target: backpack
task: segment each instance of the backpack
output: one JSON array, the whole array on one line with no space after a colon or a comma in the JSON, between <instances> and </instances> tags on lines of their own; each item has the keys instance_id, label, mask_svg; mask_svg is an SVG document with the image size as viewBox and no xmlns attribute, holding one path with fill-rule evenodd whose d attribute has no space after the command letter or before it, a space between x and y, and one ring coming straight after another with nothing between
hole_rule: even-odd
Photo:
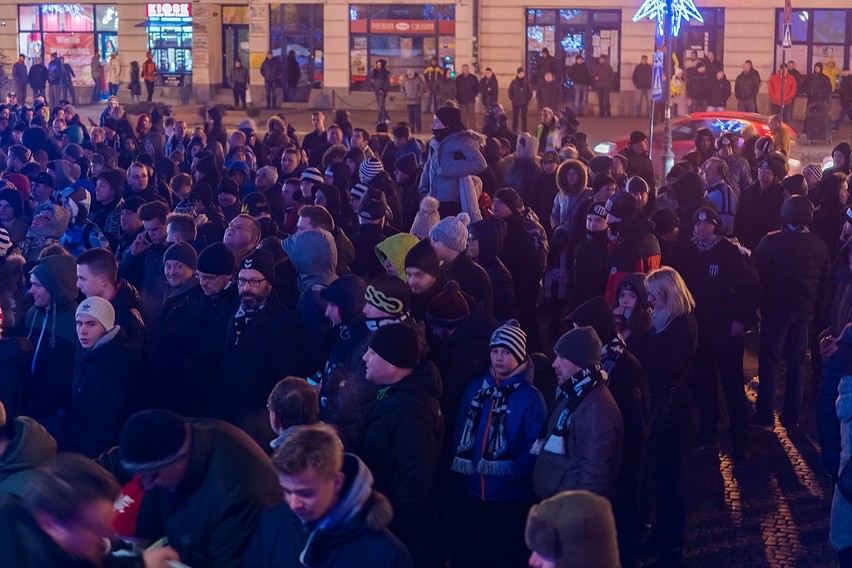
<instances>
[{"instance_id":1,"label":"backpack","mask_svg":"<svg viewBox=\"0 0 852 568\"><path fill-rule=\"evenodd\" d=\"M48 81L51 83L56 83L60 82L61 78L61 68L60 64L58 60L50 62L48 69Z\"/></svg>"}]
</instances>

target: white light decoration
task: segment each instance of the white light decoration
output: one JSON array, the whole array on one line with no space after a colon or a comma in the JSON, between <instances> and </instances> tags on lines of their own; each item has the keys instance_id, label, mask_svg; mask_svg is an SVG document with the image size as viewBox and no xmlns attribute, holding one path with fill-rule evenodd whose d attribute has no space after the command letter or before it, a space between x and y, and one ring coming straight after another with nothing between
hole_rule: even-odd
<instances>
[{"instance_id":1,"label":"white light decoration","mask_svg":"<svg viewBox=\"0 0 852 568\"><path fill-rule=\"evenodd\" d=\"M671 15L671 29L673 36L678 36L683 21L689 21L693 19L703 23L703 18L695 5L694 0L645 0L633 17L634 22L644 19L657 20L658 35L663 36L665 32L664 27L665 17L667 13Z\"/></svg>"}]
</instances>

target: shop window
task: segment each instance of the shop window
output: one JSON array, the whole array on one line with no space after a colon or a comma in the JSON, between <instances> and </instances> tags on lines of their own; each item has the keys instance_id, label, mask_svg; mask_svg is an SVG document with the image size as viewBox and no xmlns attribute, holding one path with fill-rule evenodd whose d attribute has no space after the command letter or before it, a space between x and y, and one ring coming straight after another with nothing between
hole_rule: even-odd
<instances>
[{"instance_id":1,"label":"shop window","mask_svg":"<svg viewBox=\"0 0 852 568\"><path fill-rule=\"evenodd\" d=\"M191 82L192 66L192 5L188 3L147 4L147 23L148 48L151 52L157 69L157 80L170 86L183 86Z\"/></svg>"},{"instance_id":2,"label":"shop window","mask_svg":"<svg viewBox=\"0 0 852 568\"><path fill-rule=\"evenodd\" d=\"M324 77L323 19L323 4L283 4L270 6L270 47L274 55L280 57L284 63L290 51L294 52L301 73L297 86L303 89L320 88ZM360 11L355 5L350 10L350 17L358 18Z\"/></svg>"},{"instance_id":3,"label":"shop window","mask_svg":"<svg viewBox=\"0 0 852 568\"><path fill-rule=\"evenodd\" d=\"M351 39L350 66L351 88L369 90L369 73L380 58L386 60L391 79L391 85L395 88L404 72L410 68L419 73L428 65L433 57L438 58L442 66L455 73L455 4L434 4L354 5L350 6L350 35Z\"/></svg>"},{"instance_id":4,"label":"shop window","mask_svg":"<svg viewBox=\"0 0 852 568\"><path fill-rule=\"evenodd\" d=\"M792 42L792 48L782 49L785 27L783 10L776 10L776 29L774 70L780 66L782 59L795 61L798 70L804 75L811 74L815 63L821 63L827 67L839 70L829 74L833 81L834 87L837 88L836 79L840 69L849 64L852 53L852 10L820 10L793 10L790 29Z\"/></svg>"}]
</instances>

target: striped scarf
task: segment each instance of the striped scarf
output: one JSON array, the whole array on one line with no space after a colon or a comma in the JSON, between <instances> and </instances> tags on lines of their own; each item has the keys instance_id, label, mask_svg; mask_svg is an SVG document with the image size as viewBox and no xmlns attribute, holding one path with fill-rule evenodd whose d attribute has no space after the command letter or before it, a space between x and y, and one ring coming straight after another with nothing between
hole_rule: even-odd
<instances>
[{"instance_id":1,"label":"striped scarf","mask_svg":"<svg viewBox=\"0 0 852 568\"><path fill-rule=\"evenodd\" d=\"M508 476L514 474L514 464L508 457L507 421L508 399L521 383L517 383L501 386L491 386L484 379L482 387L473 398L468 409L463 431L451 469L453 471L467 475L478 473L486 475ZM489 430L486 434L486 443L480 460L476 467L473 466L473 454L479 424L484 410L489 401L491 405L491 418Z\"/></svg>"},{"instance_id":2,"label":"striped scarf","mask_svg":"<svg viewBox=\"0 0 852 568\"><path fill-rule=\"evenodd\" d=\"M546 431L532 446L531 453L538 455L542 450L559 455L565 455L565 440L568 434L568 429L574 413L588 394L600 384L605 384L607 375L600 365L595 365L594 367L582 370L570 378L571 384L561 385L558 390L555 407L559 406L562 402L567 400L565 407L560 414L549 437L545 441Z\"/></svg>"},{"instance_id":3,"label":"striped scarf","mask_svg":"<svg viewBox=\"0 0 852 568\"><path fill-rule=\"evenodd\" d=\"M624 340L620 334L616 333L615 337L602 347L602 360L601 365L606 374L606 380L608 385L609 377L617 363L618 360L625 350L627 348Z\"/></svg>"}]
</instances>

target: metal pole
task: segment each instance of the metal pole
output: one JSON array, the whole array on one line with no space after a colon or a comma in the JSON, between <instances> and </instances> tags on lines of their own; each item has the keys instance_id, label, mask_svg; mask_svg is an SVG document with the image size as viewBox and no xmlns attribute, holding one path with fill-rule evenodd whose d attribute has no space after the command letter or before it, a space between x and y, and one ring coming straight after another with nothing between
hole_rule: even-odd
<instances>
[{"instance_id":1,"label":"metal pole","mask_svg":"<svg viewBox=\"0 0 852 568\"><path fill-rule=\"evenodd\" d=\"M674 165L674 154L672 148L671 121L671 91L669 82L672 76L673 37L671 28L672 6L672 0L667 0L664 28L665 46L665 58L664 71L666 79L664 83L664 113L663 146L661 157L662 166L661 171L661 179L665 180L668 173Z\"/></svg>"},{"instance_id":2,"label":"metal pole","mask_svg":"<svg viewBox=\"0 0 852 568\"><path fill-rule=\"evenodd\" d=\"M785 100L785 86L787 73L783 71L783 68L786 64L786 49L782 49L782 59L781 68L779 68L779 73L781 77L780 104L780 114L782 122L784 122Z\"/></svg>"}]
</instances>

